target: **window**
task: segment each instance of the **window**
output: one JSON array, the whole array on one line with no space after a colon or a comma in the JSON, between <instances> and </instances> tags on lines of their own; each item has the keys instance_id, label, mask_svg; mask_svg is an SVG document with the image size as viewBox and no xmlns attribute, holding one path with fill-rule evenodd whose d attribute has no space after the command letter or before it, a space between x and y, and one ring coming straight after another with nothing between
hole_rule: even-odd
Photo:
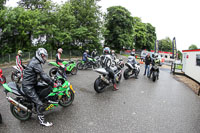
<instances>
[{"instance_id":1,"label":"window","mask_svg":"<svg viewBox=\"0 0 200 133\"><path fill-rule=\"evenodd\" d=\"M200 66L200 54L197 54L196 57L196 65L199 66Z\"/></svg>"},{"instance_id":2,"label":"window","mask_svg":"<svg viewBox=\"0 0 200 133\"><path fill-rule=\"evenodd\" d=\"M160 56L163 57L163 55Z\"/></svg>"},{"instance_id":3,"label":"window","mask_svg":"<svg viewBox=\"0 0 200 133\"><path fill-rule=\"evenodd\" d=\"M165 54L165 58L168 58L167 54L166 56Z\"/></svg>"}]
</instances>

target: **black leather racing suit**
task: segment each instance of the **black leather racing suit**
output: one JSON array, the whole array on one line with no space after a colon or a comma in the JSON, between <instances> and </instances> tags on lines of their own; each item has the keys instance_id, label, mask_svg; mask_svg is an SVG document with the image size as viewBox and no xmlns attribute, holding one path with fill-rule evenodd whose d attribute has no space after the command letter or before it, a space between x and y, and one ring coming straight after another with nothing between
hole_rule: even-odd
<instances>
[{"instance_id":1,"label":"black leather racing suit","mask_svg":"<svg viewBox=\"0 0 200 133\"><path fill-rule=\"evenodd\" d=\"M39 98L38 94L36 92L35 87L37 83L37 76L40 75L40 76L47 84L48 82L50 86L53 86L53 82L50 78L46 73L44 73L41 63L36 57L33 57L31 61L29 63L24 71L23 79L22 84L22 86L23 90L27 97L29 97L36 105L37 112L38 114L42 114L42 112L44 109L42 108L43 104Z\"/></svg>"}]
</instances>

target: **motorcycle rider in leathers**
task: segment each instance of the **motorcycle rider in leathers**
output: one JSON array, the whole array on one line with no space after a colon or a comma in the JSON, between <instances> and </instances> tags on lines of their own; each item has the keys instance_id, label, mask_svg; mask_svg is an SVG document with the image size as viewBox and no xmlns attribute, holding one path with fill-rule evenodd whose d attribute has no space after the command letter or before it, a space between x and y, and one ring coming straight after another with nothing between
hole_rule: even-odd
<instances>
[{"instance_id":1,"label":"motorcycle rider in leathers","mask_svg":"<svg viewBox=\"0 0 200 133\"><path fill-rule=\"evenodd\" d=\"M66 72L65 72L67 68L66 69L66 65L65 67L62 62L64 61L61 59L61 55L63 51L62 47L61 49L60 47L57 51L59 52L56 54L56 63L61 66L62 71L62 75L67 81L67 76Z\"/></svg>"},{"instance_id":2,"label":"motorcycle rider in leathers","mask_svg":"<svg viewBox=\"0 0 200 133\"><path fill-rule=\"evenodd\" d=\"M108 73L109 71L109 77L111 77L112 78L113 88L114 91L118 90L117 86L115 85L117 85L116 81L116 77L114 72L111 67L112 67L112 60L111 55L106 55L105 60L105 68Z\"/></svg>"},{"instance_id":3,"label":"motorcycle rider in leathers","mask_svg":"<svg viewBox=\"0 0 200 133\"><path fill-rule=\"evenodd\" d=\"M36 104L36 109L38 116L39 121L41 125L47 126L51 126L54 125L50 122L45 121L43 112L45 109L42 102L39 98L38 94L36 93L36 89L35 87L37 83L37 77L38 75L47 83L51 86L53 87L54 83L48 75L43 71L42 64L46 64L45 63L47 59L48 55L47 51L43 48L38 48L38 49L36 52L36 53L35 57L33 57L27 66L24 71L24 77L22 81L22 87L25 94L28 97ZM51 89L51 87L48 88Z\"/></svg>"}]
</instances>

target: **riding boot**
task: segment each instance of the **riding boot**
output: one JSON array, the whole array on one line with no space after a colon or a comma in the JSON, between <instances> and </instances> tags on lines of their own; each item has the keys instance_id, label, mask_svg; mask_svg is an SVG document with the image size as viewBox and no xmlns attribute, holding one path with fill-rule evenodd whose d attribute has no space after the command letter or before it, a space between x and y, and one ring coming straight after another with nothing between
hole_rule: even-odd
<instances>
[{"instance_id":1,"label":"riding boot","mask_svg":"<svg viewBox=\"0 0 200 133\"><path fill-rule=\"evenodd\" d=\"M38 115L38 119L40 124L44 126L49 127L53 125L53 123L45 121L44 115L40 114L42 115Z\"/></svg>"},{"instance_id":2,"label":"riding boot","mask_svg":"<svg viewBox=\"0 0 200 133\"><path fill-rule=\"evenodd\" d=\"M116 84L117 83L113 84L113 91L119 90L118 89Z\"/></svg>"},{"instance_id":3,"label":"riding boot","mask_svg":"<svg viewBox=\"0 0 200 133\"><path fill-rule=\"evenodd\" d=\"M39 123L44 126L47 126L48 127L53 125L53 123L45 121L44 114L42 112L46 109L41 105L37 105L36 110L37 108L38 117Z\"/></svg>"}]
</instances>

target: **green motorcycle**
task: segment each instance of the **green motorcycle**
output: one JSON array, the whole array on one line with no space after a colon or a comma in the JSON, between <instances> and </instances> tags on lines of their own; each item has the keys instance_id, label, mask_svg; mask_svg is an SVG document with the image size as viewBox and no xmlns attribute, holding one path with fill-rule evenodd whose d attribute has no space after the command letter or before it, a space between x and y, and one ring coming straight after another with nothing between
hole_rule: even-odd
<instances>
[{"instance_id":1,"label":"green motorcycle","mask_svg":"<svg viewBox=\"0 0 200 133\"><path fill-rule=\"evenodd\" d=\"M84 61L83 60L79 60L77 64L77 68L80 70L84 69L85 70L89 68L91 68L95 69L100 67L100 62L97 60L93 58L89 58L88 56L88 62L87 63Z\"/></svg>"},{"instance_id":2,"label":"green motorcycle","mask_svg":"<svg viewBox=\"0 0 200 133\"><path fill-rule=\"evenodd\" d=\"M48 89L49 85L47 83L40 81L38 83L36 87L36 91L40 99L43 103L45 108L45 111L47 111L56 107L59 105L65 107L66 107L72 104L73 101L75 96L75 92L70 83L63 78L61 77L56 77L55 83L58 85L51 90ZM4 80L3 76L0 75L0 80L5 90L7 100L10 102L10 110L13 116L18 119L23 121L27 120L31 117L32 113L36 113L36 110L35 105L30 99L26 97L21 87L20 87L14 82L10 82L7 84ZM11 93L15 95L17 97L13 99L12 97L8 96L7 97L7 93Z\"/></svg>"},{"instance_id":3,"label":"green motorcycle","mask_svg":"<svg viewBox=\"0 0 200 133\"><path fill-rule=\"evenodd\" d=\"M64 61L62 63L65 67L66 65L66 72L65 70L66 74L69 74L76 75L78 70L77 71L76 63L73 61L68 61L70 62ZM49 62L50 63L48 64L56 67L51 68L49 72L50 77L53 77L57 75L55 74L59 71L60 73L61 68L62 67L55 62Z\"/></svg>"}]
</instances>

